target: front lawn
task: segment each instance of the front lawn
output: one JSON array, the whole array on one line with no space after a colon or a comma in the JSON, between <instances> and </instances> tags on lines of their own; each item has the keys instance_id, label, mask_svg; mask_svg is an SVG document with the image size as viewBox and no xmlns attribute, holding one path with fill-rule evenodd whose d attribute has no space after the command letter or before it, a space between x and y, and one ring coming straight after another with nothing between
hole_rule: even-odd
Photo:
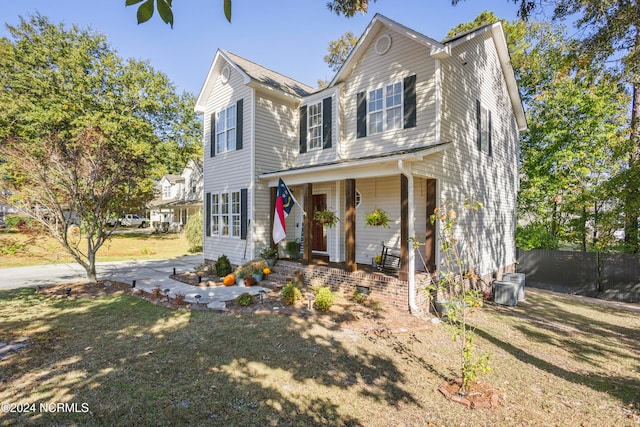
<instances>
[{"instance_id":1,"label":"front lawn","mask_svg":"<svg viewBox=\"0 0 640 427\"><path fill-rule=\"evenodd\" d=\"M30 413L0 413L1 425L280 425L419 426L574 425L578 426L637 425L640 406L640 354L640 314L585 303L572 298L541 292L528 292L526 301L516 308L488 306L476 313L480 349L491 351L492 372L484 379L501 391L501 405L496 409L470 410L443 398L436 388L451 376L455 361L449 331L444 325L413 333L385 335L355 333L324 322L274 314L223 314L205 311L174 311L128 295L79 299L48 299L30 289L0 292L0 342L26 338L27 347L0 361L0 402L37 405ZM77 412L43 412L39 404L76 403Z\"/></svg>"},{"instance_id":2,"label":"front lawn","mask_svg":"<svg viewBox=\"0 0 640 427\"><path fill-rule=\"evenodd\" d=\"M150 259L172 258L188 254L188 243L184 234L154 234L147 230L141 231L130 229L125 229L123 234L114 234L111 239L98 251L97 262L106 261ZM55 239L43 234L19 232L13 228L8 230L0 230L0 268L20 267L34 265L65 263L75 262Z\"/></svg>"}]
</instances>

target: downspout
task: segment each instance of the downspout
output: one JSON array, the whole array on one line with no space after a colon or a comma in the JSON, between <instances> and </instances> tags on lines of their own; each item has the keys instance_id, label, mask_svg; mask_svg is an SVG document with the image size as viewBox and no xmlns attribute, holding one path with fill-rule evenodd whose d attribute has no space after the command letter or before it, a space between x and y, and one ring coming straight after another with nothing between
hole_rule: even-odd
<instances>
[{"instance_id":1,"label":"downspout","mask_svg":"<svg viewBox=\"0 0 640 427\"><path fill-rule=\"evenodd\" d=\"M398 159L398 169L407 178L408 184L408 235L410 239L414 236L414 204L413 200L414 188L413 176L410 171L405 165L402 159ZM417 314L420 310L415 301L415 252L411 240L408 245L409 249L408 254L408 279L409 307L412 314Z\"/></svg>"}]
</instances>

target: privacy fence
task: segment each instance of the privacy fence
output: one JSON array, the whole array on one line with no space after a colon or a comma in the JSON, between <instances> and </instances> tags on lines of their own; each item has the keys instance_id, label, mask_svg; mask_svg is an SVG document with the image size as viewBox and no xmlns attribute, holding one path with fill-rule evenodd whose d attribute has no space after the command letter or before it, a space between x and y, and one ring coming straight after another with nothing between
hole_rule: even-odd
<instances>
[{"instance_id":1,"label":"privacy fence","mask_svg":"<svg viewBox=\"0 0 640 427\"><path fill-rule=\"evenodd\" d=\"M518 249L518 261L517 272L526 274L526 286L539 288L561 292L591 295L599 293L606 298L631 302L640 302L640 255L548 250L536 250L526 251Z\"/></svg>"}]
</instances>

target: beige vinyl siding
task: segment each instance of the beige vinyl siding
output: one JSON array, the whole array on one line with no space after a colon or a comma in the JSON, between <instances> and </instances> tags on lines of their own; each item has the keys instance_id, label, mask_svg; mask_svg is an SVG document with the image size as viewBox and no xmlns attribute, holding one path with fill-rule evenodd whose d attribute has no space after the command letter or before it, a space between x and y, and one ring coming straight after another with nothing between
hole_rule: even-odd
<instances>
[{"instance_id":1,"label":"beige vinyl siding","mask_svg":"<svg viewBox=\"0 0 640 427\"><path fill-rule=\"evenodd\" d=\"M429 48L391 30L383 29L371 39L373 43L367 49L344 85L344 131L345 135L344 148L345 157L358 157L429 145L435 142L436 127L435 110L435 60L431 58ZM356 138L357 100L357 93L369 91L387 84L403 81L403 78L416 74L417 127L393 130L360 138ZM380 34L389 34L392 39L391 49L383 55L375 53L374 42Z\"/></svg>"},{"instance_id":2,"label":"beige vinyl siding","mask_svg":"<svg viewBox=\"0 0 640 427\"><path fill-rule=\"evenodd\" d=\"M252 123L251 104L252 100L251 89L244 84L243 77L232 68L228 83L223 83L218 77L207 103L204 118L204 168L205 172L204 185L204 194L209 193L232 192L251 187L251 137ZM239 150L220 153L214 157L210 157L211 130L211 114L236 103L239 99L243 99L243 148ZM232 263L236 264L241 263L244 255L245 241L238 238L208 236L205 232L204 245L204 258L216 260L222 254L227 255ZM253 206L252 193L248 191L248 207ZM238 173L242 165L246 165L246 173ZM251 215L251 209L248 209L248 215Z\"/></svg>"},{"instance_id":3,"label":"beige vinyl siding","mask_svg":"<svg viewBox=\"0 0 640 427\"><path fill-rule=\"evenodd\" d=\"M255 198L254 223L251 228L255 230L255 255L258 256L261 250L270 244L270 236L273 219L273 213L271 209L270 190L266 181L259 180L258 176L262 173L285 169L294 165L296 161L297 147L297 111L294 105L286 104L266 94L257 92L255 96L256 107L255 112L256 127L255 132ZM287 241L293 227L287 224ZM290 222L291 215L286 221ZM284 241L282 247L284 252Z\"/></svg>"},{"instance_id":4,"label":"beige vinyl siding","mask_svg":"<svg viewBox=\"0 0 640 427\"><path fill-rule=\"evenodd\" d=\"M443 140L454 142L448 151L429 157L421 165L415 165L425 174L440 178L440 198L462 202L466 196L474 195L485 206L477 213L475 230L471 230L475 239L474 250L477 254L482 274L515 263L515 216L518 176L517 163L518 132L494 44L489 32L453 49L451 57L441 61L443 86L442 91L442 130ZM491 111L492 133L492 156L480 151L477 146L476 111L476 98Z\"/></svg>"}]
</instances>

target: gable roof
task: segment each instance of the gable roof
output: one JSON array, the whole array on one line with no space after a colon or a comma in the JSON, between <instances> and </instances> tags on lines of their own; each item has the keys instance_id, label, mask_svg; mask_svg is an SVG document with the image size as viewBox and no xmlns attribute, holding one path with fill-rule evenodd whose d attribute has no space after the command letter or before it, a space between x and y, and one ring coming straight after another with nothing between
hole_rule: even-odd
<instances>
[{"instance_id":1,"label":"gable roof","mask_svg":"<svg viewBox=\"0 0 640 427\"><path fill-rule=\"evenodd\" d=\"M309 95L318 90L296 80L262 66L233 53L218 48L204 84L196 102L195 109L196 112L204 112L206 102L214 85L216 79L220 72L221 66L221 61L225 61L243 77L245 84L279 93L284 96L294 99L299 99Z\"/></svg>"},{"instance_id":2,"label":"gable roof","mask_svg":"<svg viewBox=\"0 0 640 427\"><path fill-rule=\"evenodd\" d=\"M453 48L468 42L485 33L490 31L497 52L502 72L504 77L519 131L526 131L528 127L522 101L519 92L518 86L513 69L503 28L501 22L495 22L478 28L444 40L444 43L449 52Z\"/></svg>"},{"instance_id":3,"label":"gable roof","mask_svg":"<svg viewBox=\"0 0 640 427\"><path fill-rule=\"evenodd\" d=\"M431 48L431 56L440 59L448 58L451 54L451 49L467 42L490 30L494 42L516 120L519 130L523 131L527 129L526 119L522 102L511 63L503 28L500 22L483 26L478 28L439 42L382 15L376 14L329 85L332 86L345 80L369 46L373 41L373 36L382 27L388 28L421 44Z\"/></svg>"}]
</instances>

